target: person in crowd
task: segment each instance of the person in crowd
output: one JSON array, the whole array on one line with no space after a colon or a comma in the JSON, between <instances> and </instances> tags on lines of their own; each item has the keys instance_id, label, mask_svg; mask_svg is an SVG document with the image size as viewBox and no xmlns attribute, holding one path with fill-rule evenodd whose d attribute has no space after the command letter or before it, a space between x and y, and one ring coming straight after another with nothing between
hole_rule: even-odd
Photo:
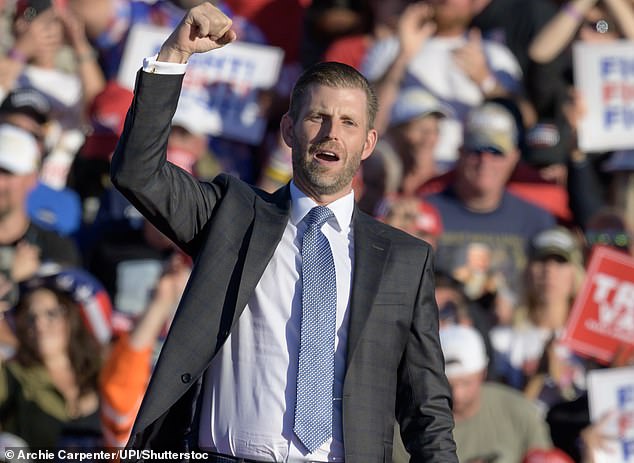
<instances>
[{"instance_id":1,"label":"person in crowd","mask_svg":"<svg viewBox=\"0 0 634 463\"><path fill-rule=\"evenodd\" d=\"M473 327L462 324L450 324L441 328L440 336L445 362L445 370L452 389L453 417L456 423L454 433L459 461L476 463L487 462L519 462L531 450L552 448L548 426L540 416L537 407L517 391L505 385L486 381L488 360L484 341L481 334ZM401 446L397 439L393 462L402 463L409 461L409 456Z\"/></svg>"},{"instance_id":2,"label":"person in crowd","mask_svg":"<svg viewBox=\"0 0 634 463\"><path fill-rule=\"evenodd\" d=\"M514 120L504 107L495 103L487 103L470 112L466 122L464 141L456 166L454 180L443 191L424 197L439 210L443 221L444 231L439 241L437 265L440 269L452 274L460 269L456 275L465 285L470 287L470 294L477 299L487 294L503 294L506 289L517 296L521 286L521 274L526 264L526 253L530 239L539 232L554 225L554 219L548 212L525 201L507 191L506 184L519 158L517 146L517 131Z\"/></svg>"},{"instance_id":3,"label":"person in crowd","mask_svg":"<svg viewBox=\"0 0 634 463\"><path fill-rule=\"evenodd\" d=\"M558 341L567 323L572 305L584 279L583 252L578 239L563 226L543 231L535 236L531 243L525 276L526 280L524 304L514 312L514 325L493 328L489 336L495 351L494 365L496 378L513 387L525 391L527 396L540 402L546 409L558 401L575 399L584 387L584 364Z\"/></svg>"},{"instance_id":4,"label":"person in crowd","mask_svg":"<svg viewBox=\"0 0 634 463\"><path fill-rule=\"evenodd\" d=\"M277 461L288 457L313 460L382 461L391 447L394 413L399 418L406 447L418 460L456 462L449 397L437 332L437 308L433 299L431 248L423 242L354 210L352 180L362 160L372 153L378 136L372 127L376 101L368 82L354 68L338 63L321 63L307 70L297 82L281 128L285 142L292 147L294 167L293 182L270 196L226 174L204 183L165 160L171 113L175 111L183 75L163 74L165 67L181 70L193 53L214 50L236 39L230 19L208 2L191 9L163 45L156 59L147 60L139 76L134 100L112 162L112 182L163 232L194 258L195 264L132 431L129 448L208 448L211 461ZM327 313L327 323L312 317L318 312ZM377 387L376 377L382 377L384 387ZM324 256L323 265L317 264L317 256ZM354 262L349 258L354 242Z\"/></svg>"},{"instance_id":5,"label":"person in crowd","mask_svg":"<svg viewBox=\"0 0 634 463\"><path fill-rule=\"evenodd\" d=\"M378 41L369 52L363 67L364 74L376 85L382 108L378 112L379 132L387 125L391 104L396 98L400 90L412 86L422 87L452 109L452 117L444 119L441 128L441 137L436 152L437 159L447 164L453 163L462 140L462 125L469 110L494 97L519 95L522 87L522 77L520 68L510 51L502 45L483 39L477 29L468 30L472 17L471 0L447 0L449 1L419 2L411 4L404 11L396 34L388 39Z\"/></svg>"},{"instance_id":6,"label":"person in crowd","mask_svg":"<svg viewBox=\"0 0 634 463\"><path fill-rule=\"evenodd\" d=\"M3 363L0 369L0 408L3 429L13 433L22 438L33 448L52 448L68 446L95 447L101 444L98 406L97 379L101 363L101 352L99 344L82 320L79 306L69 295L53 285L42 284L37 278L26 283L19 300L12 314L18 345L15 357Z\"/></svg>"},{"instance_id":7,"label":"person in crowd","mask_svg":"<svg viewBox=\"0 0 634 463\"><path fill-rule=\"evenodd\" d=\"M440 120L450 115L450 110L442 105L433 95L419 88L412 87L400 93L391 110L390 125L382 139L378 142L374 154L363 163L362 171L364 187L364 193L359 203L362 210L372 215L376 215L376 208L384 197L399 194L411 197L428 180L435 176L437 172L434 150L438 141Z\"/></svg>"},{"instance_id":8,"label":"person in crowd","mask_svg":"<svg viewBox=\"0 0 634 463\"><path fill-rule=\"evenodd\" d=\"M7 123L1 123L0 128L0 249L2 270L14 282L23 281L34 275L42 262L53 262L63 265L79 265L80 259L77 249L72 239L62 236L56 232L45 228L33 222L27 212L27 200L32 189L36 186L41 154L41 148L36 138L28 131Z\"/></svg>"},{"instance_id":9,"label":"person in crowd","mask_svg":"<svg viewBox=\"0 0 634 463\"><path fill-rule=\"evenodd\" d=\"M0 100L12 89L23 87L35 87L50 98L54 116L60 120L67 129L80 122L84 108L105 85L103 73L96 60L96 55L87 38L81 21L67 8L55 5L52 0L18 0L15 6L13 30L15 43L0 63L0 87ZM74 52L70 63L63 64L63 50L66 45Z\"/></svg>"},{"instance_id":10,"label":"person in crowd","mask_svg":"<svg viewBox=\"0 0 634 463\"><path fill-rule=\"evenodd\" d=\"M520 461L529 450L538 448L545 449L552 447L547 424L539 415L537 408L517 391L503 385L485 381L488 361L482 336L473 328L462 325L444 327L440 333L447 375L452 388L453 412L456 425L454 432L458 454L460 461Z\"/></svg>"}]
</instances>

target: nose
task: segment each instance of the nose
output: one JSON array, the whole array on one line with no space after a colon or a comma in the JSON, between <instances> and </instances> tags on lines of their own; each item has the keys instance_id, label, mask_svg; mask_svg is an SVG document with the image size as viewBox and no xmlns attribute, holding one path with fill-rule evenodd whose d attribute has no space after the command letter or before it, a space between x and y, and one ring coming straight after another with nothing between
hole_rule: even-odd
<instances>
[{"instance_id":1,"label":"nose","mask_svg":"<svg viewBox=\"0 0 634 463\"><path fill-rule=\"evenodd\" d=\"M331 118L324 118L321 128L320 133L321 138L336 140L339 138L339 125Z\"/></svg>"}]
</instances>

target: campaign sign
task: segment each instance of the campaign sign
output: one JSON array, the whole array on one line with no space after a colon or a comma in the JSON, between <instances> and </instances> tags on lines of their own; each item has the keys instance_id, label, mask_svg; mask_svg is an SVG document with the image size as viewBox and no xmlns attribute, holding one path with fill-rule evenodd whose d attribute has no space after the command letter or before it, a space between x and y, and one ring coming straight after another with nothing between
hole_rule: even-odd
<instances>
[{"instance_id":1,"label":"campaign sign","mask_svg":"<svg viewBox=\"0 0 634 463\"><path fill-rule=\"evenodd\" d=\"M582 94L586 104L587 114L580 123L578 130L578 144L582 151L601 151L634 148L634 41L621 40L603 44L576 42L573 47L573 58L575 86Z\"/></svg>"},{"instance_id":2,"label":"campaign sign","mask_svg":"<svg viewBox=\"0 0 634 463\"><path fill-rule=\"evenodd\" d=\"M603 246L597 246L593 251L588 266L586 279L574 303L562 341L579 354L591 357L606 364L610 362L620 348L634 349L634 259L619 251Z\"/></svg>"},{"instance_id":3,"label":"campaign sign","mask_svg":"<svg viewBox=\"0 0 634 463\"><path fill-rule=\"evenodd\" d=\"M594 459L595 463L634 463L634 366L624 368L613 368L589 371L587 378L589 410L591 422L600 427L599 431L606 439L605 448L595 450Z\"/></svg>"},{"instance_id":4,"label":"campaign sign","mask_svg":"<svg viewBox=\"0 0 634 463\"><path fill-rule=\"evenodd\" d=\"M254 145L260 143L264 134L267 120L259 103L260 92L272 88L278 80L284 54L281 48L237 41L222 48L205 53L192 55L188 63L181 94L181 101L195 101L202 110L192 112L192 118L199 129L211 135L220 136ZM157 54L162 44L172 31L168 28L139 24L132 27L127 40L118 77L119 82L130 89L134 87L136 73L142 65L144 58Z\"/></svg>"}]
</instances>

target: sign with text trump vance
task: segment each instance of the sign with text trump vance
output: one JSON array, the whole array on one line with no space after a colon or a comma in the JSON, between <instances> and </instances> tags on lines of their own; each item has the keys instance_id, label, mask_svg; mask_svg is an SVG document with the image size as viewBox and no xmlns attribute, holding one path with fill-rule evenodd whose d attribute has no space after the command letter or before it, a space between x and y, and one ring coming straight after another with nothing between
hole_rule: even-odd
<instances>
[{"instance_id":1,"label":"sign with text trump vance","mask_svg":"<svg viewBox=\"0 0 634 463\"><path fill-rule=\"evenodd\" d=\"M589 263L585 281L574 303L563 337L563 342L580 354L594 358L608 364L618 351L624 349L634 349L634 259L623 253L600 245L593 250Z\"/></svg>"},{"instance_id":2,"label":"sign with text trump vance","mask_svg":"<svg viewBox=\"0 0 634 463\"><path fill-rule=\"evenodd\" d=\"M599 427L599 431L604 438L603 445L595 449L593 455L595 463L634 463L634 367L627 367L623 368L612 368L593 370L587 374L588 402L591 422Z\"/></svg>"},{"instance_id":3,"label":"sign with text trump vance","mask_svg":"<svg viewBox=\"0 0 634 463\"><path fill-rule=\"evenodd\" d=\"M281 48L237 41L222 48L205 53L192 55L188 63L181 94L181 101L195 101L204 111L191 112L195 126L209 134L252 144L260 144L266 128L266 115L260 103L261 92L270 89L277 83L284 54ZM171 34L171 29L148 25L135 25L130 31L122 59L118 79L121 84L131 89L133 88L137 71L142 65L144 58L157 54L163 42Z\"/></svg>"},{"instance_id":4,"label":"sign with text trump vance","mask_svg":"<svg viewBox=\"0 0 634 463\"><path fill-rule=\"evenodd\" d=\"M578 133L579 147L585 151L602 151L619 149L634 148L634 41L621 40L604 44L587 44L576 42L573 49L574 73L575 85L585 99L587 114L580 123Z\"/></svg>"}]
</instances>

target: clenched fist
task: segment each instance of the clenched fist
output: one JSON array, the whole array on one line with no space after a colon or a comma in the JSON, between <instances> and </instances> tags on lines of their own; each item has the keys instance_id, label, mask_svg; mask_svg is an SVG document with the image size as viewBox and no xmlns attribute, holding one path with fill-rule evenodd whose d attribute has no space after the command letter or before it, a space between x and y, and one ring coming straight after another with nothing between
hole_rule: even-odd
<instances>
[{"instance_id":1,"label":"clenched fist","mask_svg":"<svg viewBox=\"0 0 634 463\"><path fill-rule=\"evenodd\" d=\"M202 53L219 48L237 39L236 33L231 28L233 21L209 2L204 2L189 10L177 27L163 44L157 59L164 62L186 63L190 56L195 53Z\"/></svg>"}]
</instances>

